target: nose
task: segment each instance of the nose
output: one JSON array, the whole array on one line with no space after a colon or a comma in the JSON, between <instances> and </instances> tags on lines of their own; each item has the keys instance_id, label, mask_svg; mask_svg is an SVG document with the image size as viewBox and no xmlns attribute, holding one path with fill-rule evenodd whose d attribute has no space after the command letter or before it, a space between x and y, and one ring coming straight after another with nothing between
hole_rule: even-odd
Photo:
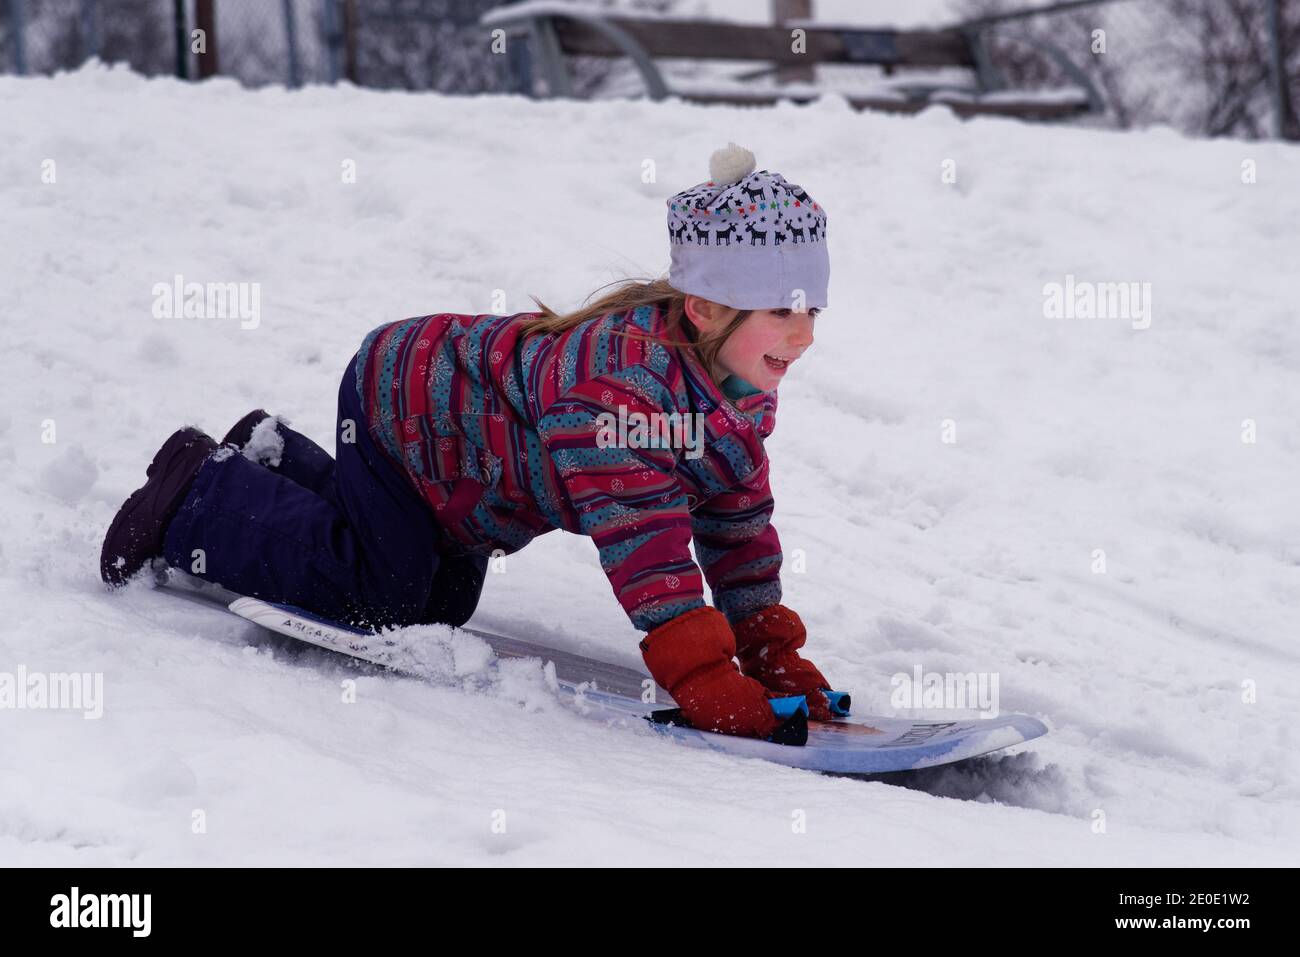
<instances>
[{"instance_id":1,"label":"nose","mask_svg":"<svg viewBox=\"0 0 1300 957\"><path fill-rule=\"evenodd\" d=\"M803 350L809 348L814 342L814 317L809 313L804 313L799 316L791 335L790 342L791 346Z\"/></svg>"}]
</instances>

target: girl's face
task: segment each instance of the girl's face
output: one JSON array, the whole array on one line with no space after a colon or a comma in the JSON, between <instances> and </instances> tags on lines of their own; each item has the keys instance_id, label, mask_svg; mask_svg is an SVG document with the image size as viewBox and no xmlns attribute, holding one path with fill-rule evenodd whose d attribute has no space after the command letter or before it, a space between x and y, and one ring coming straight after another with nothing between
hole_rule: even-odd
<instances>
[{"instance_id":1,"label":"girl's face","mask_svg":"<svg viewBox=\"0 0 1300 957\"><path fill-rule=\"evenodd\" d=\"M763 391L773 391L778 387L788 369L814 342L814 324L819 308L797 313L787 307L769 310L754 310L726 340L718 353L717 361L724 376L734 374Z\"/></svg>"}]
</instances>

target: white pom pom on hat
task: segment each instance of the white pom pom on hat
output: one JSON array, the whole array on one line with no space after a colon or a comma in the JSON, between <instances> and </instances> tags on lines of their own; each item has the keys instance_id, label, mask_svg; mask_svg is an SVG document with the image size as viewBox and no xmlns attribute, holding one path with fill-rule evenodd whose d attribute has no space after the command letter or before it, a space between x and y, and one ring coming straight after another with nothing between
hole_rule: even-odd
<instances>
[{"instance_id":1,"label":"white pom pom on hat","mask_svg":"<svg viewBox=\"0 0 1300 957\"><path fill-rule=\"evenodd\" d=\"M709 163L710 179L714 185L723 186L737 182L754 171L756 167L756 159L751 151L730 141L727 147L716 150L711 155Z\"/></svg>"}]
</instances>

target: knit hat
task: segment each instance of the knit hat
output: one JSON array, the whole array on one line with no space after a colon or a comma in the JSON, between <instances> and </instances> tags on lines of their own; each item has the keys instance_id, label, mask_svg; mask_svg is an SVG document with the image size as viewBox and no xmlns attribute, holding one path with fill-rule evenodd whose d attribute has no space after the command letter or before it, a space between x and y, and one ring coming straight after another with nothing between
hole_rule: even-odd
<instances>
[{"instance_id":1,"label":"knit hat","mask_svg":"<svg viewBox=\"0 0 1300 957\"><path fill-rule=\"evenodd\" d=\"M676 289L739 309L826 308L829 264L826 242L826 212L798 186L767 170L755 171L755 157L751 151L732 143L714 152L710 160L710 179L667 199L671 262L668 282Z\"/></svg>"}]
</instances>

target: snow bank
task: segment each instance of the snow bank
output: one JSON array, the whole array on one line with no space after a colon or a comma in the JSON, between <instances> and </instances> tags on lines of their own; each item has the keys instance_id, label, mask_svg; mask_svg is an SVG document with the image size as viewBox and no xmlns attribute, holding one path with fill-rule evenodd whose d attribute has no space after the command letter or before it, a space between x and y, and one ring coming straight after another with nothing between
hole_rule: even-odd
<instances>
[{"instance_id":1,"label":"snow bank","mask_svg":"<svg viewBox=\"0 0 1300 957\"><path fill-rule=\"evenodd\" d=\"M1295 751L1300 532L1294 224L1300 219L1300 152L1277 144L1188 141L1166 130L1126 135L952 118L940 108L910 118L848 113L839 102L761 110L667 104L546 102L325 89L244 91L231 81L191 86L97 67L52 79L0 79L3 296L0 300L0 668L104 674L105 715L0 710L0 859L7 863L423 863L1294 864L1300 837ZM888 783L832 779L677 748L646 731L611 732L554 705L539 663L493 677L470 664L435 683L352 672L222 615L137 586L106 596L95 573L101 534L166 434L185 423L218 435L258 405L328 443L339 375L364 333L380 322L437 311L508 312L575 305L603 282L666 270L664 198L704 178L709 151L733 139L810 192L828 209L833 286L814 349L788 375L771 452L788 601L810 626L809 654L864 711L890 712L891 676L913 670L997 673L1002 707L1041 716L1054 730L1026 749ZM614 601L589 541L555 532L490 573L474 624L637 665L637 637ZM259 284L260 319L157 317L154 287L179 275L192 282ZM1131 318L1049 318L1045 287L1149 282L1148 326ZM807 812L807 833L791 833L794 811Z\"/></svg>"}]
</instances>

